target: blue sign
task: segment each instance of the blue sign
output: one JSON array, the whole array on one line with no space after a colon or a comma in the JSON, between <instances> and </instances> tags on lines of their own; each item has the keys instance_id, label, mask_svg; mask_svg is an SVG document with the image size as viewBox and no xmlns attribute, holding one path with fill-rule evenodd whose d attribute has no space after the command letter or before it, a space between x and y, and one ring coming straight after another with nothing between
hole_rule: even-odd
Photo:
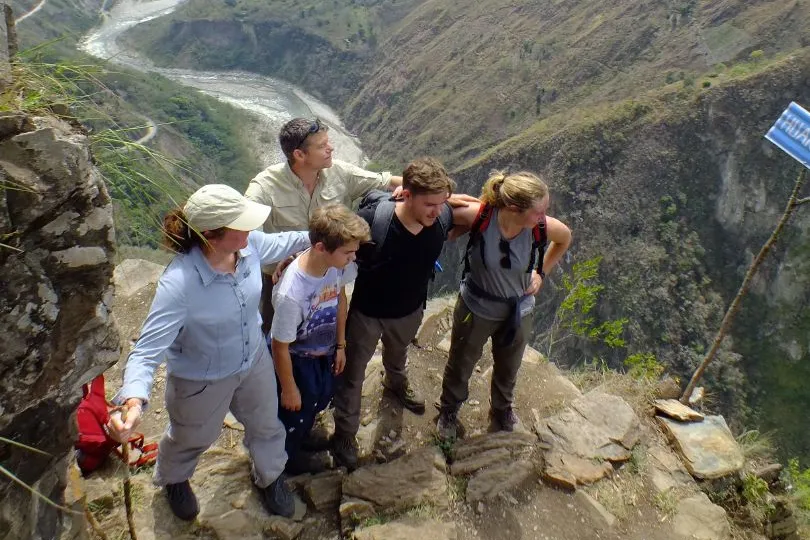
<instances>
[{"instance_id":1,"label":"blue sign","mask_svg":"<svg viewBox=\"0 0 810 540\"><path fill-rule=\"evenodd\" d=\"M766 134L766 138L775 144L806 167L810 168L810 113L793 101Z\"/></svg>"}]
</instances>

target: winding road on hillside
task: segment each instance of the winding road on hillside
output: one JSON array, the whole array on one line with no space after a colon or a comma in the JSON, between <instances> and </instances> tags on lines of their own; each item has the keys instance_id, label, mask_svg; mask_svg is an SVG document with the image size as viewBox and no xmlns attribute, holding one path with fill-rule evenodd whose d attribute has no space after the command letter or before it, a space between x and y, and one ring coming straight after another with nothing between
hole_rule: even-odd
<instances>
[{"instance_id":1,"label":"winding road on hillside","mask_svg":"<svg viewBox=\"0 0 810 540\"><path fill-rule=\"evenodd\" d=\"M155 0L148 2L136 2L132 0L123 0L115 5L111 10L103 12L101 24L84 37L80 45L81 49L98 58L143 72L156 72L168 78L255 114L260 120L260 132L255 134L256 149L264 165L279 161L283 158L277 140L279 128L289 119L296 116L309 117L317 116L331 127L330 138L336 148L336 157L345 161L360 164L366 160L358 140L347 131L337 114L328 106L294 85L278 79L245 72L220 72L156 67L152 62L135 52L124 48L117 43L118 37L134 26L171 13L185 0Z\"/></svg>"},{"instance_id":2,"label":"winding road on hillside","mask_svg":"<svg viewBox=\"0 0 810 540\"><path fill-rule=\"evenodd\" d=\"M30 10L15 19L15 23L18 24L39 11L44 7L48 0L40 0L40 2Z\"/></svg>"},{"instance_id":3,"label":"winding road on hillside","mask_svg":"<svg viewBox=\"0 0 810 540\"><path fill-rule=\"evenodd\" d=\"M148 143L153 139L154 139L158 132L158 126L155 121L150 118L143 116L145 122L146 132L142 137L135 141L135 145L144 145Z\"/></svg>"}]
</instances>

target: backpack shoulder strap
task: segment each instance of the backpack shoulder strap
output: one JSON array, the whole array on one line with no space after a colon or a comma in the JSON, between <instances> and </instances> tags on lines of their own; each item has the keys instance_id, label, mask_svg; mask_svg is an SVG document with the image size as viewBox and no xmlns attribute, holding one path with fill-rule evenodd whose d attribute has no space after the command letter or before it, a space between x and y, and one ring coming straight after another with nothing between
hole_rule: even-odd
<instances>
[{"instance_id":1,"label":"backpack shoulder strap","mask_svg":"<svg viewBox=\"0 0 810 540\"><path fill-rule=\"evenodd\" d=\"M493 208L491 205L484 203L480 207L477 215L470 230L471 237L474 233L476 235L484 232L489 227L493 212Z\"/></svg>"},{"instance_id":2,"label":"backpack shoulder strap","mask_svg":"<svg viewBox=\"0 0 810 540\"><path fill-rule=\"evenodd\" d=\"M442 209L439 215L438 220L440 226L442 231L443 236L446 240L450 232L453 227L453 213L452 209L449 205L445 204Z\"/></svg>"},{"instance_id":3,"label":"backpack shoulder strap","mask_svg":"<svg viewBox=\"0 0 810 540\"><path fill-rule=\"evenodd\" d=\"M376 206L370 229L372 240L375 244L377 253L380 253L387 237L389 229L393 219L396 203L390 200L381 200Z\"/></svg>"},{"instance_id":4,"label":"backpack shoulder strap","mask_svg":"<svg viewBox=\"0 0 810 540\"><path fill-rule=\"evenodd\" d=\"M545 253L547 245L547 235L546 216L532 229L532 237L533 239L530 260L527 271L530 273L535 267L535 262L537 273L544 277L543 266Z\"/></svg>"},{"instance_id":5,"label":"backpack shoulder strap","mask_svg":"<svg viewBox=\"0 0 810 540\"><path fill-rule=\"evenodd\" d=\"M478 212L469 232L469 237L467 247L465 251L465 256L463 276L467 274L470 269L469 254L473 246L478 239L487 228L491 220L493 207L487 204L481 204ZM486 261L484 255L484 244L482 239L479 243L482 261L486 267Z\"/></svg>"}]
</instances>

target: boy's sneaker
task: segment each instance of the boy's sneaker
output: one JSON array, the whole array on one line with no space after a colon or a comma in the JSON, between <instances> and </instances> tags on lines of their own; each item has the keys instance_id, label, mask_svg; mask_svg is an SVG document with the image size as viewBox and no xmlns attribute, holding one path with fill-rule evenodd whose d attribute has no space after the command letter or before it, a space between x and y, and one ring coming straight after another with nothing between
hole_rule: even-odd
<instances>
[{"instance_id":1,"label":"boy's sneaker","mask_svg":"<svg viewBox=\"0 0 810 540\"><path fill-rule=\"evenodd\" d=\"M443 441L452 441L458 438L458 410L444 410L440 411L436 426L439 439Z\"/></svg>"},{"instance_id":2,"label":"boy's sneaker","mask_svg":"<svg viewBox=\"0 0 810 540\"><path fill-rule=\"evenodd\" d=\"M502 431L511 432L516 430L521 424L520 420L514 412L511 406L499 411L495 410L490 410L491 427L496 431Z\"/></svg>"},{"instance_id":3,"label":"boy's sneaker","mask_svg":"<svg viewBox=\"0 0 810 540\"><path fill-rule=\"evenodd\" d=\"M271 514L275 514L283 517L290 518L295 514L295 504L292 492L285 485L286 475L282 473L279 477L266 487L262 488L257 487L262 505Z\"/></svg>"},{"instance_id":4,"label":"boy's sneaker","mask_svg":"<svg viewBox=\"0 0 810 540\"><path fill-rule=\"evenodd\" d=\"M358 447L354 436L336 432L331 439L332 445L331 451L337 466L342 466L347 468L350 472L356 470L358 463Z\"/></svg>"},{"instance_id":5,"label":"boy's sneaker","mask_svg":"<svg viewBox=\"0 0 810 540\"><path fill-rule=\"evenodd\" d=\"M405 408L418 415L424 414L425 410L425 402L423 398L417 394L410 384L407 378L400 384L395 386L390 383L386 377L383 382L383 386L394 394Z\"/></svg>"},{"instance_id":6,"label":"boy's sneaker","mask_svg":"<svg viewBox=\"0 0 810 540\"><path fill-rule=\"evenodd\" d=\"M165 485L165 490L171 510L179 519L186 521L193 521L199 512L199 507L197 499L192 489L188 480L183 482Z\"/></svg>"}]
</instances>

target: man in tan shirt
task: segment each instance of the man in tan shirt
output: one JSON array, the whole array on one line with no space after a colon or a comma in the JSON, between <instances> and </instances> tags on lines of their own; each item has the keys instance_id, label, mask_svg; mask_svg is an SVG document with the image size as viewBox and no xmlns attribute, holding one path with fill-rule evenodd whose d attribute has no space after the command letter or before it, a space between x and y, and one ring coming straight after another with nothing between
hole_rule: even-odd
<instances>
[{"instance_id":1,"label":"man in tan shirt","mask_svg":"<svg viewBox=\"0 0 810 540\"><path fill-rule=\"evenodd\" d=\"M247 198L273 208L264 226L264 232L274 232L308 230L310 217L316 208L332 203L341 203L349 207L357 200L373 189L394 190L402 184L402 176L392 176L389 172L377 173L332 158L333 148L328 137L328 127L317 119L296 118L284 124L279 135L280 144L287 161L268 167L251 180L245 194ZM272 318L272 282L269 274L265 273L261 307L264 333L268 333ZM272 268L266 268L265 272L272 272Z\"/></svg>"}]
</instances>

